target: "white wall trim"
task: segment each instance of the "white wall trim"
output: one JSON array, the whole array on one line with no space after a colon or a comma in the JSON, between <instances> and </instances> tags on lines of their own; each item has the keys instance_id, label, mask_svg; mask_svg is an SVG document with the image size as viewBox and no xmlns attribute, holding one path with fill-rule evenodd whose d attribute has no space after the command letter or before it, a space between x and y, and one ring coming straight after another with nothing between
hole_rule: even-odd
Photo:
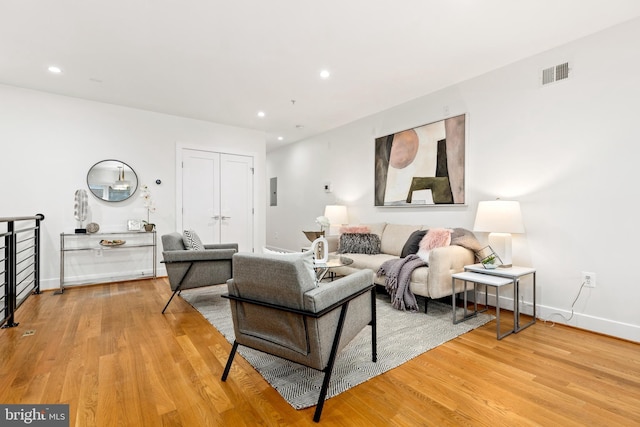
<instances>
[{"instance_id":1,"label":"white wall trim","mask_svg":"<svg viewBox=\"0 0 640 427\"><path fill-rule=\"evenodd\" d=\"M575 312L571 318L571 311L569 310L543 305L538 303L536 307L536 316L539 322L546 322L551 326L556 323L596 332L640 343L640 327L636 325L581 313ZM513 310L513 297L500 295L500 308L511 311ZM533 315L532 309L533 305L531 301L521 300L520 309L522 314ZM495 295L491 290L488 297L488 302L489 306L495 307L496 299ZM484 291L478 292L478 303L484 303Z\"/></svg>"}]
</instances>

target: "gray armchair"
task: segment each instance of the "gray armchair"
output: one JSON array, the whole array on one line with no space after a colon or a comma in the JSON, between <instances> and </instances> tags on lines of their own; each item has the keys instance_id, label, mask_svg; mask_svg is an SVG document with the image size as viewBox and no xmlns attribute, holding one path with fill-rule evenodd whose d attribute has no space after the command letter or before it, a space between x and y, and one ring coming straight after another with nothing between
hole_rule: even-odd
<instances>
[{"instance_id":1,"label":"gray armchair","mask_svg":"<svg viewBox=\"0 0 640 427\"><path fill-rule=\"evenodd\" d=\"M162 311L163 314L175 295L185 289L222 284L232 277L232 257L238 250L238 245L234 243L220 244L204 244L204 250L187 250L184 245L182 235L178 233L172 233L162 236L163 252L163 263L165 264L170 285L173 293Z\"/></svg>"},{"instance_id":2,"label":"gray armchair","mask_svg":"<svg viewBox=\"0 0 640 427\"><path fill-rule=\"evenodd\" d=\"M319 422L336 356L363 328L371 324L372 336L372 361L377 361L376 344L376 301L372 270L363 270L331 282L324 282L317 286L314 278L310 251L307 258L287 256L238 253L233 256L234 277L228 281L228 294L223 296L230 301L235 338L221 381L226 381L238 346L242 345L292 361L324 372L324 378L313 420Z\"/></svg>"}]
</instances>

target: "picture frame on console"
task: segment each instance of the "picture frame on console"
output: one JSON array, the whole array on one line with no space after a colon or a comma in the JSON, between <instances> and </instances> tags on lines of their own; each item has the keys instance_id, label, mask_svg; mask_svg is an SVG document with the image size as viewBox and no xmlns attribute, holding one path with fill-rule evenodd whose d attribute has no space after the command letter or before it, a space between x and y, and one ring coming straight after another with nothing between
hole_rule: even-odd
<instances>
[{"instance_id":1,"label":"picture frame on console","mask_svg":"<svg viewBox=\"0 0 640 427\"><path fill-rule=\"evenodd\" d=\"M465 190L466 114L464 114L379 137L375 139L375 206L400 207L414 207L460 205L465 205Z\"/></svg>"}]
</instances>

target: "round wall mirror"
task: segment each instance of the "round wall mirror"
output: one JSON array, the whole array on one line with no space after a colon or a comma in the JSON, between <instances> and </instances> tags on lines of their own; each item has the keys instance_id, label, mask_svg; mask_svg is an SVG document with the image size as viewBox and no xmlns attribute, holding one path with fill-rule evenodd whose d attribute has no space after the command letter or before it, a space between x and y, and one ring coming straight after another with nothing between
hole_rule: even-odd
<instances>
[{"instance_id":1,"label":"round wall mirror","mask_svg":"<svg viewBox=\"0 0 640 427\"><path fill-rule=\"evenodd\" d=\"M130 166L123 162L118 160L104 160L97 163L90 168L87 177L87 183L90 190L93 195L102 200L113 202L123 201L131 197L135 192L138 186L138 181L136 173Z\"/></svg>"}]
</instances>

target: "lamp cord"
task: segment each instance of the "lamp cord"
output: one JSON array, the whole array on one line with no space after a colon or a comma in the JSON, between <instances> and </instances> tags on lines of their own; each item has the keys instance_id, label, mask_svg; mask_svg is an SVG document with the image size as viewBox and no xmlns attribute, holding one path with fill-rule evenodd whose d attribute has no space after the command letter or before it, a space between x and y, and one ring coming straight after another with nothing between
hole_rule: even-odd
<instances>
[{"instance_id":1,"label":"lamp cord","mask_svg":"<svg viewBox=\"0 0 640 427\"><path fill-rule=\"evenodd\" d=\"M550 322L550 317L555 315L558 316L562 317L567 323L573 318L574 314L574 307L581 294L582 291L586 283L587 282L583 282L580 287L577 295L573 301L571 305L571 314L568 318L563 315L563 314L557 312L549 314L549 318L545 319L544 318L544 323ZM555 322L551 322L550 328L551 327L555 326Z\"/></svg>"}]
</instances>

